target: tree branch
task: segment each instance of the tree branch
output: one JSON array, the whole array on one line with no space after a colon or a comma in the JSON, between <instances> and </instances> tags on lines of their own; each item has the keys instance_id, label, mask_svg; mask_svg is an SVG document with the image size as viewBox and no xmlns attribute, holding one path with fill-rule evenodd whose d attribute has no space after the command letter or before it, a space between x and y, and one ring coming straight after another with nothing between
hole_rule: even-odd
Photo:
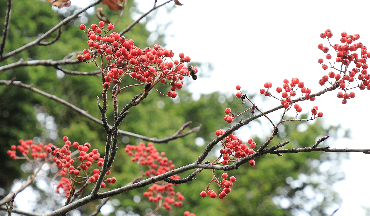
<instances>
[{"instance_id":1,"label":"tree branch","mask_svg":"<svg viewBox=\"0 0 370 216\"><path fill-rule=\"evenodd\" d=\"M34 213L27 212L16 208L13 208L12 212L15 213L22 215L29 216L42 216L42 214ZM0 206L0 210L5 211L7 210L5 206Z\"/></svg>"},{"instance_id":2,"label":"tree branch","mask_svg":"<svg viewBox=\"0 0 370 216\"><path fill-rule=\"evenodd\" d=\"M121 36L131 30L132 27L136 25L136 24L140 22L140 20L147 16L148 14L157 9L160 7L161 7L170 2L174 0L168 0L168 1L163 3L163 4L156 6L155 6L147 12L141 16L135 21L122 31L119 33L120 35Z\"/></svg>"},{"instance_id":3,"label":"tree branch","mask_svg":"<svg viewBox=\"0 0 370 216\"><path fill-rule=\"evenodd\" d=\"M0 47L0 59L2 58L4 50L6 40L8 31L9 31L9 24L11 13L11 0L7 0L7 9L5 17L3 33L2 39Z\"/></svg>"},{"instance_id":4,"label":"tree branch","mask_svg":"<svg viewBox=\"0 0 370 216\"><path fill-rule=\"evenodd\" d=\"M91 7L92 7L102 2L104 0L98 0L86 7L79 10L77 12L70 16L66 18L62 21L60 22L48 31L35 40L21 47L10 52L3 56L0 56L0 61L2 61L23 51L27 49L36 45L40 45L40 41L41 41L47 37L52 33L75 18L79 16L78 15L84 12Z\"/></svg>"},{"instance_id":5,"label":"tree branch","mask_svg":"<svg viewBox=\"0 0 370 216\"><path fill-rule=\"evenodd\" d=\"M0 72L19 67L28 66L52 66L56 67L59 65L64 65L77 64L81 62L76 59L55 60L47 59L39 60L35 60L25 61L21 58L18 62L16 62L6 65L0 67Z\"/></svg>"}]
</instances>

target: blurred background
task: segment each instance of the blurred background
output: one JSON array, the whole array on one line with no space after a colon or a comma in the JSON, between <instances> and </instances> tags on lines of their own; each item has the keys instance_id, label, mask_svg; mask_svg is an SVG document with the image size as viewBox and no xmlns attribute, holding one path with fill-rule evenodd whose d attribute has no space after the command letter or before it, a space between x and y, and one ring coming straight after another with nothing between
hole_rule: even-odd
<instances>
[{"instance_id":1,"label":"blurred background","mask_svg":"<svg viewBox=\"0 0 370 216\"><path fill-rule=\"evenodd\" d=\"M208 142L215 138L214 130L230 127L223 119L225 107L230 107L235 114L247 109L235 97L235 85L241 85L243 93L247 93L261 110L267 110L281 104L276 100L259 96L259 90L265 82L272 82L274 89L282 84L284 79L298 78L314 92L321 90L318 80L330 70L324 71L316 61L325 55L316 47L320 43L327 43L318 36L328 28L334 33L331 43L339 43L340 33L346 31L350 34L360 34L360 42L370 45L370 31L365 27L367 18L366 3L359 1L262 1L196 1L182 0L183 6L175 6L172 2L149 15L124 36L133 40L141 48L158 44L174 51L176 57L181 52L191 57L192 64L199 68L199 77L195 82L189 78L184 81L184 87L173 100L154 92L139 106L134 108L122 124L121 129L153 137L161 138L172 135L185 121L193 121L192 126L202 125L200 132L165 144L154 144L159 151L164 151L177 167L193 162ZM231 193L223 200L206 198L201 200L199 193L206 188L211 178L211 170L206 170L197 176L197 181L175 187L185 196L184 206L170 211L160 210L157 215L179 215L186 210L202 215L329 215L339 208L335 215L370 215L367 183L369 176L366 167L370 157L361 153L316 153L286 154L282 157L268 155L258 158L254 167L246 165L228 173L237 177ZM105 138L103 129L64 106L22 89L0 85L0 125L0 162L4 164L0 170L0 197L4 196L13 188L18 187L30 173L30 166L22 161L11 160L5 152L20 139L32 139L36 142L62 144L62 136L67 135L71 141L89 142L102 152ZM315 102L302 103L304 118L313 106L317 105L324 114L323 118L308 122L291 122L279 128L279 134L272 144L290 140L289 148L312 146L318 138L327 135L331 136L324 144L336 148L368 148L366 129L368 100L367 91L357 91L355 97L343 106L335 91L316 98ZM1 79L16 79L62 98L98 117L99 112L96 106L96 96L101 94L100 78L68 75L51 67L18 67L0 74ZM20 2L14 2L8 40L5 47L7 53L33 40L80 7L88 5L89 1L72 1L72 7L60 9L50 8L50 4L44 1L32 0ZM22 59L61 59L69 53L86 49L86 35L77 27L82 23L89 25L99 22L95 12L97 8L92 8L62 29L62 36L54 45L46 47L34 47L0 63L0 67ZM63 196L56 194L49 178L56 170L45 168L44 177L38 178L35 184L17 196L15 205L23 210L44 213L63 205ZM145 215L156 207L141 195L147 188L142 189L115 196L102 209L102 215ZM132 163L123 149L126 144L137 144L141 141L128 137L121 137L120 150L112 172L118 180L117 185L124 185L140 174L139 165ZM151 1L128 1L127 7L114 30L121 31L154 5ZM262 119L240 129L237 133L245 142L250 138L254 138L258 145L264 142L271 132L272 126ZM119 104L124 105L141 89L131 88L119 96ZM85 215L91 213L99 202L93 202L71 213L71 215ZM93 64L81 64L65 67L71 70L95 71ZM107 6L100 4L106 16L113 22L117 19L119 12L109 10ZM3 28L6 1L0 1L0 27ZM277 122L282 112L269 116ZM168 86L159 86L159 90L166 92ZM217 149L207 160L215 159ZM217 190L217 185L211 185L212 189ZM290 116L296 115L291 111Z\"/></svg>"}]
</instances>

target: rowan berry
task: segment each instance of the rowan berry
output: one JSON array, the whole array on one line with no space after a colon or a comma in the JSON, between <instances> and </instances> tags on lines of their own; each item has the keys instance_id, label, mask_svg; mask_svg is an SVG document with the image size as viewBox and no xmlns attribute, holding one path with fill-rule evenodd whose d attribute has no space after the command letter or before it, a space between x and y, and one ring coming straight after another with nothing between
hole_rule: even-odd
<instances>
[{"instance_id":1,"label":"rowan berry","mask_svg":"<svg viewBox=\"0 0 370 216\"><path fill-rule=\"evenodd\" d=\"M103 181L101 184L101 188L105 188L106 186L106 185Z\"/></svg>"},{"instance_id":2,"label":"rowan berry","mask_svg":"<svg viewBox=\"0 0 370 216\"><path fill-rule=\"evenodd\" d=\"M227 114L230 114L231 113L231 109L230 108L226 108L224 112Z\"/></svg>"},{"instance_id":3,"label":"rowan berry","mask_svg":"<svg viewBox=\"0 0 370 216\"><path fill-rule=\"evenodd\" d=\"M85 30L86 28L87 27L83 24L82 24L78 27L82 30Z\"/></svg>"},{"instance_id":4,"label":"rowan berry","mask_svg":"<svg viewBox=\"0 0 370 216\"><path fill-rule=\"evenodd\" d=\"M242 94L243 93L240 92L236 93L236 97L241 98Z\"/></svg>"},{"instance_id":5,"label":"rowan berry","mask_svg":"<svg viewBox=\"0 0 370 216\"><path fill-rule=\"evenodd\" d=\"M255 164L255 161L253 159L249 161L249 165L252 166L256 165Z\"/></svg>"},{"instance_id":6,"label":"rowan berry","mask_svg":"<svg viewBox=\"0 0 370 216\"><path fill-rule=\"evenodd\" d=\"M233 176L231 176L230 179L231 182L235 182L236 180L237 179Z\"/></svg>"},{"instance_id":7,"label":"rowan berry","mask_svg":"<svg viewBox=\"0 0 370 216\"><path fill-rule=\"evenodd\" d=\"M217 196L217 194L216 193L212 191L209 195L211 198L216 198Z\"/></svg>"},{"instance_id":8,"label":"rowan berry","mask_svg":"<svg viewBox=\"0 0 370 216\"><path fill-rule=\"evenodd\" d=\"M113 24L109 23L107 26L108 31L109 30L113 30L114 26Z\"/></svg>"},{"instance_id":9,"label":"rowan berry","mask_svg":"<svg viewBox=\"0 0 370 216\"><path fill-rule=\"evenodd\" d=\"M101 21L98 23L100 27L104 27L104 21Z\"/></svg>"},{"instance_id":10,"label":"rowan berry","mask_svg":"<svg viewBox=\"0 0 370 216\"><path fill-rule=\"evenodd\" d=\"M227 173L223 173L222 176L222 178L226 179L228 176L228 174Z\"/></svg>"},{"instance_id":11,"label":"rowan berry","mask_svg":"<svg viewBox=\"0 0 370 216\"><path fill-rule=\"evenodd\" d=\"M240 84L239 86L238 84L236 87L236 90L240 90L241 88Z\"/></svg>"},{"instance_id":12,"label":"rowan berry","mask_svg":"<svg viewBox=\"0 0 370 216\"><path fill-rule=\"evenodd\" d=\"M208 195L207 194L205 191L202 191L200 194L201 197L204 198Z\"/></svg>"},{"instance_id":13,"label":"rowan berry","mask_svg":"<svg viewBox=\"0 0 370 216\"><path fill-rule=\"evenodd\" d=\"M320 111L317 115L319 116L317 117L322 117L323 115L322 111L321 113Z\"/></svg>"}]
</instances>

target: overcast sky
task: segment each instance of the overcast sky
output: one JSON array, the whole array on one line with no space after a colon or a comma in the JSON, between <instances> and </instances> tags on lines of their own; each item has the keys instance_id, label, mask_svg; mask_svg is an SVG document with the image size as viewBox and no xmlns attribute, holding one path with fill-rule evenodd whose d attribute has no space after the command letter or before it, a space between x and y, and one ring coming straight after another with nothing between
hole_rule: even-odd
<instances>
[{"instance_id":1,"label":"overcast sky","mask_svg":"<svg viewBox=\"0 0 370 216\"><path fill-rule=\"evenodd\" d=\"M198 1L192 0L182 0L183 6L176 8L171 15L165 15L165 10L160 10L155 22L164 23L171 19L172 24L165 33L173 37L167 37L167 48L172 49L175 53L183 52L195 61L212 63L214 67L210 77L198 80L190 85L189 89L196 94L217 91L230 92L235 93L235 85L240 84L243 90L257 93L266 81L273 82L273 89L281 85L284 78L290 79L296 77L305 82L305 86L317 91L323 88L317 83L320 78L329 72L322 70L317 60L326 56L316 48L318 44L327 42L318 36L328 28L334 33L331 43L339 43L340 33L345 31L349 34L360 34L360 42L370 47L369 10L370 3L366 1L353 1L331 0L323 1L313 0L309 1L279 0L260 1L238 0L231 1L209 0ZM352 132L352 139L343 139L333 144L333 148L370 148L367 136L369 116L367 115L369 104L369 92L356 89L356 98L349 100L346 105L342 105L340 99L336 98L337 91L316 99L314 103L303 104L307 110L314 105L318 105L320 111L324 113L325 124L336 125L340 124L345 128L350 128ZM346 174L346 180L340 182L335 185L335 189L340 193L343 203L335 216L354 215L366 215L361 206L370 207L370 190L368 186L369 178L368 165L370 161L370 156L360 153L350 153L350 159L343 163L342 168ZM147 11L152 5L141 1L140 7L141 11ZM278 102L272 100L272 105Z\"/></svg>"}]
</instances>

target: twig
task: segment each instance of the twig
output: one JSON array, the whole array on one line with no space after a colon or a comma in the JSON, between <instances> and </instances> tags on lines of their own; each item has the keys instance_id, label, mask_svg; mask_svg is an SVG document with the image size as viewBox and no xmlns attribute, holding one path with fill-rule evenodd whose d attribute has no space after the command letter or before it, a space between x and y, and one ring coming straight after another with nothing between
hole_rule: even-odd
<instances>
[{"instance_id":1,"label":"twig","mask_svg":"<svg viewBox=\"0 0 370 216\"><path fill-rule=\"evenodd\" d=\"M14 208L13 208L12 212L15 213L22 215L29 216L42 216L42 214L34 213L27 212L20 209ZM1 207L0 205L0 210L2 210L6 211L6 207L2 205Z\"/></svg>"},{"instance_id":2,"label":"twig","mask_svg":"<svg viewBox=\"0 0 370 216\"><path fill-rule=\"evenodd\" d=\"M60 22L48 31L35 40L25 45L6 54L7 55L0 56L0 61L2 61L23 51L27 49L36 45L39 45L40 41L41 41L47 37L52 33L58 29L62 26L65 25L82 13L84 12L91 7L92 7L102 2L104 0L97 0L93 3L92 3L86 7L79 10L72 15L66 18Z\"/></svg>"},{"instance_id":3,"label":"twig","mask_svg":"<svg viewBox=\"0 0 370 216\"><path fill-rule=\"evenodd\" d=\"M135 21L131 24L125 29L119 33L120 35L121 36L129 31L130 31L130 29L138 23L141 22L139 21L148 15L148 14L157 9L160 7L161 7L170 2L174 0L168 0L168 1L163 3L163 4L156 6L155 6L147 12L141 16Z\"/></svg>"},{"instance_id":4,"label":"twig","mask_svg":"<svg viewBox=\"0 0 370 216\"><path fill-rule=\"evenodd\" d=\"M328 138L330 137L328 136L324 136L326 137L323 137L318 140L317 141L312 147L312 148L316 148L320 143L324 141Z\"/></svg>"},{"instance_id":5,"label":"twig","mask_svg":"<svg viewBox=\"0 0 370 216\"><path fill-rule=\"evenodd\" d=\"M9 28L9 24L11 13L11 0L7 0L7 10L6 12L4 26L2 39L0 47L0 59L2 58L4 50L6 40L8 33L7 35Z\"/></svg>"},{"instance_id":6,"label":"twig","mask_svg":"<svg viewBox=\"0 0 370 216\"><path fill-rule=\"evenodd\" d=\"M48 42L39 42L40 45L44 46L48 46L53 44L54 43L60 38L62 31L61 32L61 27L59 27L58 31L58 35L52 40Z\"/></svg>"},{"instance_id":7,"label":"twig","mask_svg":"<svg viewBox=\"0 0 370 216\"><path fill-rule=\"evenodd\" d=\"M57 65L58 66L53 66L57 69L61 71L66 74L73 75L80 75L95 76L99 77L99 75L101 72L102 71L98 70L90 72L73 71L63 68L61 68L61 67Z\"/></svg>"},{"instance_id":8,"label":"twig","mask_svg":"<svg viewBox=\"0 0 370 216\"><path fill-rule=\"evenodd\" d=\"M41 60L35 60L25 61L22 59L21 59L17 62L16 62L6 65L0 67L0 72L1 72L19 67L28 66L41 66L39 65L46 66L53 66L55 67L61 65L66 65L77 64L81 62L76 59L72 59L58 60L45 59Z\"/></svg>"},{"instance_id":9,"label":"twig","mask_svg":"<svg viewBox=\"0 0 370 216\"><path fill-rule=\"evenodd\" d=\"M95 207L95 210L92 214L91 212L91 216L95 216L98 215L102 207L109 201L110 197L106 197L108 198L103 199L101 203Z\"/></svg>"}]
</instances>

